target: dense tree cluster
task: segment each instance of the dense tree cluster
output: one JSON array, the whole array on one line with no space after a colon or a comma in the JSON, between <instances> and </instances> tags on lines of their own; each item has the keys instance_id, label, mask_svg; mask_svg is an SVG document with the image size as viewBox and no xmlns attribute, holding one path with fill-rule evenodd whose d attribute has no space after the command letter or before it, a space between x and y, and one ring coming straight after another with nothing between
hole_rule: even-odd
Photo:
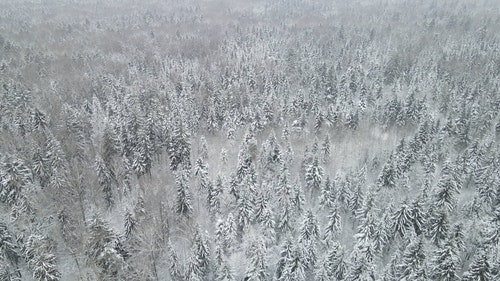
<instances>
[{"instance_id":1,"label":"dense tree cluster","mask_svg":"<svg viewBox=\"0 0 500 281\"><path fill-rule=\"evenodd\" d=\"M389 0L333 1L264 0L254 1L117 1L4 1L0 5L0 280L446 280L500 280L500 67L498 2L486 0L432 1Z\"/></svg>"}]
</instances>

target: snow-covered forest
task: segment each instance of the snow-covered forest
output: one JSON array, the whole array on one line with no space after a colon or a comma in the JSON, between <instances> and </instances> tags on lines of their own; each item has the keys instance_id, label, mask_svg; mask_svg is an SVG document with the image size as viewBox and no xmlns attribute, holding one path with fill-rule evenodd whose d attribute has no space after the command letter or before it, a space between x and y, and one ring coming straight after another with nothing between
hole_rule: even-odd
<instances>
[{"instance_id":1,"label":"snow-covered forest","mask_svg":"<svg viewBox=\"0 0 500 281\"><path fill-rule=\"evenodd\" d=\"M67 280L249 280L385 280L500 280L500 1L494 0L235 0L0 0L0 280Z\"/></svg>"}]
</instances>

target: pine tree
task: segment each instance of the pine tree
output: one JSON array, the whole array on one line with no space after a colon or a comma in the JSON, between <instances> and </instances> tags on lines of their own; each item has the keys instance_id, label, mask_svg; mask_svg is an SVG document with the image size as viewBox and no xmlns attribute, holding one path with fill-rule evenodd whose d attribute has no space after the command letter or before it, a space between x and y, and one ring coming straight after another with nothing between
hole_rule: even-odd
<instances>
[{"instance_id":1,"label":"pine tree","mask_svg":"<svg viewBox=\"0 0 500 281\"><path fill-rule=\"evenodd\" d=\"M194 271L201 274L200 276L207 276L210 263L210 254L207 242L202 235L198 227L195 232L193 240L192 261L192 265L196 269L189 269L189 273Z\"/></svg>"},{"instance_id":2,"label":"pine tree","mask_svg":"<svg viewBox=\"0 0 500 281\"><path fill-rule=\"evenodd\" d=\"M216 281L231 281L235 280L234 277L234 275L231 269L227 263L226 261L221 267L217 270L215 278Z\"/></svg>"},{"instance_id":3,"label":"pine tree","mask_svg":"<svg viewBox=\"0 0 500 281\"><path fill-rule=\"evenodd\" d=\"M336 194L334 188L333 189L333 184L329 176L328 176L322 186L320 198L320 202L319 203L321 207L326 208L332 207L334 203Z\"/></svg>"},{"instance_id":4,"label":"pine tree","mask_svg":"<svg viewBox=\"0 0 500 281\"><path fill-rule=\"evenodd\" d=\"M110 164L105 162L100 156L97 156L95 164L96 168L97 175L98 181L101 187L104 194L105 201L108 208L114 204L113 193L113 186L116 182L116 177L114 172Z\"/></svg>"},{"instance_id":5,"label":"pine tree","mask_svg":"<svg viewBox=\"0 0 500 281\"><path fill-rule=\"evenodd\" d=\"M177 254L174 249L171 241L168 238L167 247L168 256L169 264L169 270L170 276L172 280L183 280L183 270L179 261Z\"/></svg>"},{"instance_id":6,"label":"pine tree","mask_svg":"<svg viewBox=\"0 0 500 281\"><path fill-rule=\"evenodd\" d=\"M253 204L250 200L249 195L245 195L240 197L237 203L237 207L238 211L237 218L238 232L241 236L246 226L248 226L253 216Z\"/></svg>"},{"instance_id":7,"label":"pine tree","mask_svg":"<svg viewBox=\"0 0 500 281\"><path fill-rule=\"evenodd\" d=\"M391 219L394 223L392 227L392 228L397 235L398 233L402 239L405 235L407 230L411 225L411 222L412 216L410 207L408 206L406 202L403 202L400 208L393 214Z\"/></svg>"},{"instance_id":8,"label":"pine tree","mask_svg":"<svg viewBox=\"0 0 500 281\"><path fill-rule=\"evenodd\" d=\"M351 184L350 188L352 188L349 192L346 197L347 202L347 206L353 215L354 214L359 213L360 208L362 207L362 203L364 202L364 197L365 195L363 191L364 187L362 185L358 184Z\"/></svg>"},{"instance_id":9,"label":"pine tree","mask_svg":"<svg viewBox=\"0 0 500 281\"><path fill-rule=\"evenodd\" d=\"M282 280L290 262L291 262L293 254L293 244L292 239L288 238L283 241L281 248L278 262L276 267L276 271L275 275L277 280Z\"/></svg>"},{"instance_id":10,"label":"pine tree","mask_svg":"<svg viewBox=\"0 0 500 281\"><path fill-rule=\"evenodd\" d=\"M280 201L280 202L277 227L281 232L281 233L285 233L292 230L293 224L293 216L292 203L288 200L290 199L285 199Z\"/></svg>"},{"instance_id":11,"label":"pine tree","mask_svg":"<svg viewBox=\"0 0 500 281\"><path fill-rule=\"evenodd\" d=\"M244 280L252 281L257 280L263 281L268 279L267 264L266 257L266 253L267 249L263 241L259 239L251 244L249 251L249 261L250 263L247 268Z\"/></svg>"},{"instance_id":12,"label":"pine tree","mask_svg":"<svg viewBox=\"0 0 500 281\"><path fill-rule=\"evenodd\" d=\"M322 180L324 173L323 168L319 165L319 161L316 157L311 164L307 166L305 176L305 180L307 184L307 186L311 191L312 192L319 191L321 186Z\"/></svg>"},{"instance_id":13,"label":"pine tree","mask_svg":"<svg viewBox=\"0 0 500 281\"><path fill-rule=\"evenodd\" d=\"M323 153L323 163L327 163L329 161L331 154L331 149L330 138L328 134L327 134L324 139L322 144L322 148L321 149Z\"/></svg>"},{"instance_id":14,"label":"pine tree","mask_svg":"<svg viewBox=\"0 0 500 281\"><path fill-rule=\"evenodd\" d=\"M376 228L375 221L373 217L369 216L367 217L361 221L358 227L357 232L354 236L355 239L356 237L357 243L357 247L361 249L371 246L372 242L373 235Z\"/></svg>"},{"instance_id":15,"label":"pine tree","mask_svg":"<svg viewBox=\"0 0 500 281\"><path fill-rule=\"evenodd\" d=\"M374 221L374 223L378 226L373 230L372 237L372 245L375 252L377 252L382 251L389 241L391 237L389 233L393 229L388 229L388 225L384 217Z\"/></svg>"},{"instance_id":16,"label":"pine tree","mask_svg":"<svg viewBox=\"0 0 500 281\"><path fill-rule=\"evenodd\" d=\"M227 248L231 248L236 240L237 234L237 225L232 214L233 213L229 213L225 222L224 226L225 240L225 244Z\"/></svg>"},{"instance_id":17,"label":"pine tree","mask_svg":"<svg viewBox=\"0 0 500 281\"><path fill-rule=\"evenodd\" d=\"M326 226L324 235L323 236L325 241L332 241L335 236L341 231L342 223L340 215L337 206L332 206L329 211L328 220L327 226Z\"/></svg>"},{"instance_id":18,"label":"pine tree","mask_svg":"<svg viewBox=\"0 0 500 281\"><path fill-rule=\"evenodd\" d=\"M31 121L33 129L38 130L45 130L48 126L48 121L45 113L44 113L37 108L36 107L32 110L31 115Z\"/></svg>"},{"instance_id":19,"label":"pine tree","mask_svg":"<svg viewBox=\"0 0 500 281\"><path fill-rule=\"evenodd\" d=\"M298 182L294 182L296 183L292 186L292 194L291 201L290 201L292 205L295 209L296 214L301 214L305 203L305 200L302 187Z\"/></svg>"},{"instance_id":20,"label":"pine tree","mask_svg":"<svg viewBox=\"0 0 500 281\"><path fill-rule=\"evenodd\" d=\"M313 213L312 210L308 210L306 213L305 217L302 224L300 228L300 239L298 240L302 241L317 240L319 237L319 232L320 234L319 228L318 221L316 217Z\"/></svg>"},{"instance_id":21,"label":"pine tree","mask_svg":"<svg viewBox=\"0 0 500 281\"><path fill-rule=\"evenodd\" d=\"M428 231L428 235L436 245L437 245L446 238L449 226L448 219L446 212L438 210L432 214L432 215L429 221Z\"/></svg>"},{"instance_id":22,"label":"pine tree","mask_svg":"<svg viewBox=\"0 0 500 281\"><path fill-rule=\"evenodd\" d=\"M102 270L101 274L108 277L112 276L116 276L123 266L124 258L124 253L119 248L120 243L118 237L103 219L101 219L99 215L95 215L89 225L89 234L86 243L86 254L90 262L96 263Z\"/></svg>"},{"instance_id":23,"label":"pine tree","mask_svg":"<svg viewBox=\"0 0 500 281\"><path fill-rule=\"evenodd\" d=\"M176 185L176 191L177 195L175 209L176 213L188 217L190 217L193 210L191 203L191 194L189 190L188 182L189 180L189 176L187 171L182 171L177 174Z\"/></svg>"},{"instance_id":24,"label":"pine tree","mask_svg":"<svg viewBox=\"0 0 500 281\"><path fill-rule=\"evenodd\" d=\"M421 199L417 199L412 203L410 212L412 224L414 229L414 231L417 236L421 234L423 232L423 228L426 222L425 221L424 213L421 201Z\"/></svg>"},{"instance_id":25,"label":"pine tree","mask_svg":"<svg viewBox=\"0 0 500 281\"><path fill-rule=\"evenodd\" d=\"M400 261L397 267L398 273L398 278L405 280L413 280L412 277L419 274L423 269L425 265L425 258L426 258L423 245L423 240L421 236L419 237L412 237L410 241L406 247L403 253Z\"/></svg>"},{"instance_id":26,"label":"pine tree","mask_svg":"<svg viewBox=\"0 0 500 281\"><path fill-rule=\"evenodd\" d=\"M203 135L200 140L201 146L199 149L199 151L200 159L205 162L208 160L208 145L205 137Z\"/></svg>"},{"instance_id":27,"label":"pine tree","mask_svg":"<svg viewBox=\"0 0 500 281\"><path fill-rule=\"evenodd\" d=\"M282 162L282 156L281 149L273 132L263 145L263 155L261 158L263 169L268 173L272 175L278 170Z\"/></svg>"},{"instance_id":28,"label":"pine tree","mask_svg":"<svg viewBox=\"0 0 500 281\"><path fill-rule=\"evenodd\" d=\"M392 153L387 162L384 166L381 173L378 178L377 182L381 187L394 188L396 184L396 180L398 176L396 173L396 168L394 164L394 161Z\"/></svg>"},{"instance_id":29,"label":"pine tree","mask_svg":"<svg viewBox=\"0 0 500 281\"><path fill-rule=\"evenodd\" d=\"M500 242L500 204L497 204L496 207L492 213L489 217L485 228L483 232L485 237L486 242L492 245L496 245L498 246Z\"/></svg>"},{"instance_id":30,"label":"pine tree","mask_svg":"<svg viewBox=\"0 0 500 281\"><path fill-rule=\"evenodd\" d=\"M14 205L22 196L22 191L30 182L31 184L32 174L30 170L21 160L8 157L3 157L5 158L0 158L0 201L4 202L10 205Z\"/></svg>"},{"instance_id":31,"label":"pine tree","mask_svg":"<svg viewBox=\"0 0 500 281\"><path fill-rule=\"evenodd\" d=\"M67 161L66 156L61 146L61 144L54 136L49 136L46 146L46 158L48 159L50 168L50 175L49 186L57 190L65 187L66 183L66 174L68 170L67 167Z\"/></svg>"},{"instance_id":32,"label":"pine tree","mask_svg":"<svg viewBox=\"0 0 500 281\"><path fill-rule=\"evenodd\" d=\"M102 158L104 162L109 163L111 162L113 156L115 156L118 152L117 147L118 149L118 141L114 131L111 125L107 124L105 125L107 125L104 129L102 139Z\"/></svg>"},{"instance_id":33,"label":"pine tree","mask_svg":"<svg viewBox=\"0 0 500 281\"><path fill-rule=\"evenodd\" d=\"M14 238L8 229L6 225L2 222L0 222L0 258L3 258L11 264L16 265L17 265L19 259L18 246Z\"/></svg>"},{"instance_id":34,"label":"pine tree","mask_svg":"<svg viewBox=\"0 0 500 281\"><path fill-rule=\"evenodd\" d=\"M212 217L215 217L220 214L221 210L220 209L221 204L220 199L220 197L223 191L223 186L222 177L218 176L215 184L209 184L208 187L208 195L207 199L209 208L209 211Z\"/></svg>"},{"instance_id":35,"label":"pine tree","mask_svg":"<svg viewBox=\"0 0 500 281\"><path fill-rule=\"evenodd\" d=\"M333 275L331 271L331 266L329 260L327 256L325 256L320 261L315 269L314 277L316 281L328 281L334 279Z\"/></svg>"},{"instance_id":36,"label":"pine tree","mask_svg":"<svg viewBox=\"0 0 500 281\"><path fill-rule=\"evenodd\" d=\"M41 148L37 148L33 154L32 159L32 170L35 178L37 178L41 187L47 187L48 184L50 179L50 172L49 159L45 157L45 155Z\"/></svg>"},{"instance_id":37,"label":"pine tree","mask_svg":"<svg viewBox=\"0 0 500 281\"><path fill-rule=\"evenodd\" d=\"M445 162L442 173L440 181L439 181L434 195L436 207L443 207L450 211L455 207L456 203L456 196L459 192L459 186L457 181L454 177L453 173L452 164L449 162Z\"/></svg>"},{"instance_id":38,"label":"pine tree","mask_svg":"<svg viewBox=\"0 0 500 281\"><path fill-rule=\"evenodd\" d=\"M137 226L137 222L135 217L131 212L127 210L127 211L125 214L124 222L125 236L127 238L129 238L135 230Z\"/></svg>"},{"instance_id":39,"label":"pine tree","mask_svg":"<svg viewBox=\"0 0 500 281\"><path fill-rule=\"evenodd\" d=\"M147 173L147 174L151 175L151 171L153 159L154 148L154 144L147 134L147 132L143 129L139 129L138 131L136 144L133 148L133 154L132 167L133 169L139 177Z\"/></svg>"},{"instance_id":40,"label":"pine tree","mask_svg":"<svg viewBox=\"0 0 500 281\"><path fill-rule=\"evenodd\" d=\"M167 147L168 149L170 161L170 167L172 171L177 171L179 168L184 169L191 169L191 145L190 136L188 130L183 122L179 121L175 123L171 138L169 143Z\"/></svg>"},{"instance_id":41,"label":"pine tree","mask_svg":"<svg viewBox=\"0 0 500 281\"><path fill-rule=\"evenodd\" d=\"M470 266L468 271L464 272L463 276L461 280L466 281L485 281L494 280L491 274L491 269L486 255L484 252L480 252L474 259Z\"/></svg>"},{"instance_id":42,"label":"pine tree","mask_svg":"<svg viewBox=\"0 0 500 281\"><path fill-rule=\"evenodd\" d=\"M290 260L289 260L280 280L285 280L290 281L288 280L306 281L306 273L308 269L308 263L304 255L303 249L302 249L300 244L294 247Z\"/></svg>"},{"instance_id":43,"label":"pine tree","mask_svg":"<svg viewBox=\"0 0 500 281\"><path fill-rule=\"evenodd\" d=\"M330 246L327 255L330 266L330 270L331 270L333 276L338 280L342 280L346 277L347 271L347 264L344 259L344 253L343 249L338 243L334 243L334 244Z\"/></svg>"},{"instance_id":44,"label":"pine tree","mask_svg":"<svg viewBox=\"0 0 500 281\"><path fill-rule=\"evenodd\" d=\"M33 272L33 278L38 281L56 281L61 279L61 275L56 266L56 257L54 254L53 246L47 238L37 234L33 234L28 237L26 242L23 248L23 255L26 261Z\"/></svg>"},{"instance_id":45,"label":"pine tree","mask_svg":"<svg viewBox=\"0 0 500 281\"><path fill-rule=\"evenodd\" d=\"M431 276L436 280L450 281L458 279L457 272L459 264L459 258L456 252L454 245L448 240L444 245L440 247L436 250L432 259L432 272Z\"/></svg>"},{"instance_id":46,"label":"pine tree","mask_svg":"<svg viewBox=\"0 0 500 281\"><path fill-rule=\"evenodd\" d=\"M370 191L368 191L368 193L363 200L363 202L360 207L354 210L354 213L357 220L362 220L366 218L367 216L376 211L374 194Z\"/></svg>"},{"instance_id":47,"label":"pine tree","mask_svg":"<svg viewBox=\"0 0 500 281\"><path fill-rule=\"evenodd\" d=\"M362 252L355 250L353 253L351 264L345 280L352 281L375 281L375 274L373 264L373 262Z\"/></svg>"},{"instance_id":48,"label":"pine tree","mask_svg":"<svg viewBox=\"0 0 500 281\"><path fill-rule=\"evenodd\" d=\"M208 174L208 164L206 164L202 158L198 158L195 163L195 169L194 174L201 177Z\"/></svg>"}]
</instances>

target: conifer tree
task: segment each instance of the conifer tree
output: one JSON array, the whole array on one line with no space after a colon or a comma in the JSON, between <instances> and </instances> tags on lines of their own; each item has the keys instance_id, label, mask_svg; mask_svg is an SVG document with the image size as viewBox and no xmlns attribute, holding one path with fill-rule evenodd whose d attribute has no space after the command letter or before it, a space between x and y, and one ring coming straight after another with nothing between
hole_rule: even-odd
<instances>
[{"instance_id":1,"label":"conifer tree","mask_svg":"<svg viewBox=\"0 0 500 281\"><path fill-rule=\"evenodd\" d=\"M261 281L268 280L267 264L266 255L266 248L265 243L260 239L258 239L252 243L249 250L248 249L249 255L249 264L247 268L244 280L252 281L257 280Z\"/></svg>"},{"instance_id":2,"label":"conifer tree","mask_svg":"<svg viewBox=\"0 0 500 281\"><path fill-rule=\"evenodd\" d=\"M225 222L224 226L225 240L225 244L227 248L231 248L235 242L237 237L237 225L232 213L229 213Z\"/></svg>"},{"instance_id":3,"label":"conifer tree","mask_svg":"<svg viewBox=\"0 0 500 281\"><path fill-rule=\"evenodd\" d=\"M180 121L176 121L174 125L171 138L167 147L168 149L170 161L170 167L172 171L176 171L180 168L185 169L191 169L191 142L189 133L188 129L184 123Z\"/></svg>"},{"instance_id":4,"label":"conifer tree","mask_svg":"<svg viewBox=\"0 0 500 281\"><path fill-rule=\"evenodd\" d=\"M323 168L319 165L319 161L316 157L311 164L307 166L305 176L305 180L307 184L307 187L310 189L311 193L320 191L320 189L324 173Z\"/></svg>"},{"instance_id":5,"label":"conifer tree","mask_svg":"<svg viewBox=\"0 0 500 281\"><path fill-rule=\"evenodd\" d=\"M215 278L216 281L231 281L235 280L234 277L234 275L231 269L227 263L228 262L224 262L222 266L217 270Z\"/></svg>"},{"instance_id":6,"label":"conifer tree","mask_svg":"<svg viewBox=\"0 0 500 281\"><path fill-rule=\"evenodd\" d=\"M100 275L104 278L109 278L117 275L122 268L124 260L124 253L119 247L120 243L118 237L108 225L99 215L95 215L89 225L89 234L86 243L86 254L90 262L94 262L101 270Z\"/></svg>"},{"instance_id":7,"label":"conifer tree","mask_svg":"<svg viewBox=\"0 0 500 281\"><path fill-rule=\"evenodd\" d=\"M305 281L307 277L308 263L303 253L304 249L302 249L300 244L294 247L292 253L291 257L287 264L280 280L292 280Z\"/></svg>"},{"instance_id":8,"label":"conifer tree","mask_svg":"<svg viewBox=\"0 0 500 281\"><path fill-rule=\"evenodd\" d=\"M288 238L283 241L283 243L280 249L279 259L276 267L276 271L275 275L277 280L284 280L283 278L287 269L288 269L289 263L291 262L293 254L293 244L292 239Z\"/></svg>"},{"instance_id":9,"label":"conifer tree","mask_svg":"<svg viewBox=\"0 0 500 281\"><path fill-rule=\"evenodd\" d=\"M208 193L207 198L209 209L209 211L212 217L214 217L220 214L221 210L220 209L221 206L220 197L223 191L223 184L222 180L220 176L218 176L215 184L210 183L208 186Z\"/></svg>"},{"instance_id":10,"label":"conifer tree","mask_svg":"<svg viewBox=\"0 0 500 281\"><path fill-rule=\"evenodd\" d=\"M316 217L313 213L312 210L308 210L305 215L305 217L300 228L300 236L299 240L301 241L305 241L316 240L319 238L319 232L320 234L319 228L318 221Z\"/></svg>"},{"instance_id":11,"label":"conifer tree","mask_svg":"<svg viewBox=\"0 0 500 281\"><path fill-rule=\"evenodd\" d=\"M207 276L210 263L210 251L207 243L205 239L200 232L199 226L197 227L194 236L193 241L192 258L190 266L193 268L188 269L189 273L196 272L200 277Z\"/></svg>"},{"instance_id":12,"label":"conifer tree","mask_svg":"<svg viewBox=\"0 0 500 281\"><path fill-rule=\"evenodd\" d=\"M104 194L105 201L109 209L114 203L112 187L116 182L116 177L114 172L110 164L105 162L100 156L97 156L96 161L96 170L99 184L101 185L102 190Z\"/></svg>"},{"instance_id":13,"label":"conifer tree","mask_svg":"<svg viewBox=\"0 0 500 281\"><path fill-rule=\"evenodd\" d=\"M422 270L424 270L425 266L425 258L426 258L424 249L422 236L417 237L412 237L410 240L403 253L400 261L397 266L398 276L400 278L403 280L412 280L418 276L422 274Z\"/></svg>"},{"instance_id":14,"label":"conifer tree","mask_svg":"<svg viewBox=\"0 0 500 281\"><path fill-rule=\"evenodd\" d=\"M396 173L396 169L394 165L394 161L392 153L387 162L384 166L382 171L378 178L377 182L381 187L394 188L396 184L396 178L397 180L398 176Z\"/></svg>"},{"instance_id":15,"label":"conifer tree","mask_svg":"<svg viewBox=\"0 0 500 281\"><path fill-rule=\"evenodd\" d=\"M191 194L189 190L189 186L188 184L189 178L188 171L182 171L177 174L176 185L176 192L177 194L175 208L175 212L186 217L190 217L192 212L193 212L193 208L191 204Z\"/></svg>"},{"instance_id":16,"label":"conifer tree","mask_svg":"<svg viewBox=\"0 0 500 281\"><path fill-rule=\"evenodd\" d=\"M172 280L182 280L183 278L183 270L180 263L178 256L173 247L172 243L169 238L167 244L167 248L169 267L168 265L169 269L170 276Z\"/></svg>"},{"instance_id":17,"label":"conifer tree","mask_svg":"<svg viewBox=\"0 0 500 281\"><path fill-rule=\"evenodd\" d=\"M200 140L201 145L199 149L199 154L200 159L205 162L208 160L208 145L205 137L203 135Z\"/></svg>"},{"instance_id":18,"label":"conifer tree","mask_svg":"<svg viewBox=\"0 0 500 281\"><path fill-rule=\"evenodd\" d=\"M39 183L41 187L47 187L48 184L50 179L50 166L49 160L45 155L45 153L41 150L43 149L37 148L33 154L32 161L32 170L35 178L38 179Z\"/></svg>"},{"instance_id":19,"label":"conifer tree","mask_svg":"<svg viewBox=\"0 0 500 281\"><path fill-rule=\"evenodd\" d=\"M326 208L332 207L336 198L334 197L336 196L333 184L329 176L328 176L324 182L322 186L320 198L320 202L319 203L321 207Z\"/></svg>"},{"instance_id":20,"label":"conifer tree","mask_svg":"<svg viewBox=\"0 0 500 281\"><path fill-rule=\"evenodd\" d=\"M32 180L32 174L30 170L21 160L9 157L0 158L0 201L1 201L10 205L14 205L22 196L22 191Z\"/></svg>"},{"instance_id":21,"label":"conifer tree","mask_svg":"<svg viewBox=\"0 0 500 281\"><path fill-rule=\"evenodd\" d=\"M329 211L328 217L328 222L323 236L325 241L332 241L335 236L341 231L342 224L340 215L337 206L332 206Z\"/></svg>"},{"instance_id":22,"label":"conifer tree","mask_svg":"<svg viewBox=\"0 0 500 281\"><path fill-rule=\"evenodd\" d=\"M392 216L393 226L392 228L397 235L398 233L400 237L404 237L405 235L407 230L411 225L412 216L410 206L408 206L406 202L403 202L401 206Z\"/></svg>"},{"instance_id":23,"label":"conifer tree","mask_svg":"<svg viewBox=\"0 0 500 281\"><path fill-rule=\"evenodd\" d=\"M240 197L237 203L238 212L237 217L238 233L241 235L246 227L247 226L248 226L252 219L253 215L253 202L251 202L249 196L245 195Z\"/></svg>"},{"instance_id":24,"label":"conifer tree","mask_svg":"<svg viewBox=\"0 0 500 281\"><path fill-rule=\"evenodd\" d=\"M414 229L414 231L417 236L421 234L425 225L425 220L424 213L421 201L421 199L417 199L412 203L411 207L410 212L412 224Z\"/></svg>"},{"instance_id":25,"label":"conifer tree","mask_svg":"<svg viewBox=\"0 0 500 281\"><path fill-rule=\"evenodd\" d=\"M6 225L2 222L0 225L0 263L5 267L5 271L14 266L17 267L18 262L20 256L18 246L13 236L8 229ZM6 274L8 273L3 273Z\"/></svg>"},{"instance_id":26,"label":"conifer tree","mask_svg":"<svg viewBox=\"0 0 500 281\"><path fill-rule=\"evenodd\" d=\"M147 174L151 175L151 170L152 166L154 149L154 145L147 134L147 132L142 128L138 130L137 137L137 144L133 148L133 154L132 167L138 176L143 176L141 175Z\"/></svg>"},{"instance_id":27,"label":"conifer tree","mask_svg":"<svg viewBox=\"0 0 500 281\"><path fill-rule=\"evenodd\" d=\"M333 279L333 275L330 268L331 266L328 257L324 256L317 265L315 269L314 278L317 281L328 281Z\"/></svg>"},{"instance_id":28,"label":"conifer tree","mask_svg":"<svg viewBox=\"0 0 500 281\"><path fill-rule=\"evenodd\" d=\"M491 274L491 269L486 255L484 252L480 252L474 259L470 266L468 271L464 272L463 276L461 280L466 281L485 281L494 280Z\"/></svg>"},{"instance_id":29,"label":"conifer tree","mask_svg":"<svg viewBox=\"0 0 500 281\"><path fill-rule=\"evenodd\" d=\"M345 280L354 281L372 281L376 280L375 278L375 274L373 266L373 262L366 256L365 256L363 252L358 251L354 250L352 258L351 265L347 273Z\"/></svg>"},{"instance_id":30,"label":"conifer tree","mask_svg":"<svg viewBox=\"0 0 500 281\"><path fill-rule=\"evenodd\" d=\"M56 257L54 254L53 246L47 238L37 234L33 234L28 237L26 242L23 248L23 255L26 261L33 272L33 278L38 281L56 281L61 279L61 275L56 266Z\"/></svg>"},{"instance_id":31,"label":"conifer tree","mask_svg":"<svg viewBox=\"0 0 500 281\"><path fill-rule=\"evenodd\" d=\"M457 272L460 261L456 251L455 247L451 241L447 241L435 251L432 260L431 277L436 280L450 281L459 279L458 278Z\"/></svg>"},{"instance_id":32,"label":"conifer tree","mask_svg":"<svg viewBox=\"0 0 500 281\"><path fill-rule=\"evenodd\" d=\"M445 162L442 173L440 181L439 181L434 195L435 201L436 206L441 208L442 207L450 211L455 207L456 203L456 196L459 192L459 185L453 174L452 165L450 162Z\"/></svg>"},{"instance_id":33,"label":"conifer tree","mask_svg":"<svg viewBox=\"0 0 500 281\"><path fill-rule=\"evenodd\" d=\"M429 220L428 224L428 235L436 245L437 245L446 238L449 227L448 216L445 211L439 210L438 210L433 213Z\"/></svg>"},{"instance_id":34,"label":"conifer tree","mask_svg":"<svg viewBox=\"0 0 500 281\"><path fill-rule=\"evenodd\" d=\"M137 222L135 217L131 212L127 210L125 214L124 222L125 236L127 238L129 238L135 230L137 226Z\"/></svg>"}]
</instances>

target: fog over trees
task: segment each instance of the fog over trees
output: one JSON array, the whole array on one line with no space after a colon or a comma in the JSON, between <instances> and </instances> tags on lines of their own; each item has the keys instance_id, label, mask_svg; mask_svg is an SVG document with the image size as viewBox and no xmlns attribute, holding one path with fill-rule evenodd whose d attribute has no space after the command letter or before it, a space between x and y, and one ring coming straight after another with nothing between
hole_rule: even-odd
<instances>
[{"instance_id":1,"label":"fog over trees","mask_svg":"<svg viewBox=\"0 0 500 281\"><path fill-rule=\"evenodd\" d=\"M0 0L0 280L190 280L277 280L382 280L500 280L500 2L496 0L109 0Z\"/></svg>"}]
</instances>

